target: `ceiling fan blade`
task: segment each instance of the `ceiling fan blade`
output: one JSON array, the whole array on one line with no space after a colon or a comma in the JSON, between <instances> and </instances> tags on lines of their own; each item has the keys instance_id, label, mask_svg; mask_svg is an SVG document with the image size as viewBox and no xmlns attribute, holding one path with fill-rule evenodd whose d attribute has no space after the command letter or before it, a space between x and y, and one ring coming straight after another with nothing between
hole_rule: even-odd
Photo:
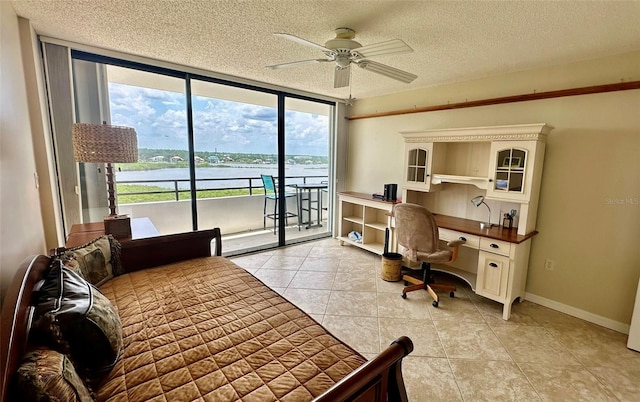
<instances>
[{"instance_id":1,"label":"ceiling fan blade","mask_svg":"<svg viewBox=\"0 0 640 402\"><path fill-rule=\"evenodd\" d=\"M398 53L414 52L412 51L414 50L410 47L403 41L399 39L395 39L383 42L375 44L359 47L361 48L352 49L351 54L355 53L362 58L366 58L389 54Z\"/></svg>"},{"instance_id":2,"label":"ceiling fan blade","mask_svg":"<svg viewBox=\"0 0 640 402\"><path fill-rule=\"evenodd\" d=\"M274 69L276 69L292 67L300 65L314 64L331 61L327 59L311 59L309 60L305 60L280 64L267 66L267 68Z\"/></svg>"},{"instance_id":3,"label":"ceiling fan blade","mask_svg":"<svg viewBox=\"0 0 640 402\"><path fill-rule=\"evenodd\" d=\"M343 68L336 66L334 76L334 88L340 88L348 86L350 81L350 73L351 65L349 64L348 66Z\"/></svg>"},{"instance_id":4,"label":"ceiling fan blade","mask_svg":"<svg viewBox=\"0 0 640 402\"><path fill-rule=\"evenodd\" d=\"M274 35L293 41L298 43L304 45L316 48L324 52L331 52L331 50L325 47L307 40L290 34L282 33L275 33Z\"/></svg>"},{"instance_id":5,"label":"ceiling fan blade","mask_svg":"<svg viewBox=\"0 0 640 402\"><path fill-rule=\"evenodd\" d=\"M405 83L409 83L416 79L417 75L412 74L384 64L368 60L362 60L356 63L358 66L366 70L374 72Z\"/></svg>"}]
</instances>

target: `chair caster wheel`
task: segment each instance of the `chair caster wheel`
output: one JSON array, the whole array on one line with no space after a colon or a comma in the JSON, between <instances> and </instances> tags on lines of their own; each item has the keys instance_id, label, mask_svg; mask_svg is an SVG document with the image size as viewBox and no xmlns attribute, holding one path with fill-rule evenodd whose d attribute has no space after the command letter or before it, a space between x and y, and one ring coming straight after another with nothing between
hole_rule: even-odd
<instances>
[{"instance_id":1,"label":"chair caster wheel","mask_svg":"<svg viewBox=\"0 0 640 402\"><path fill-rule=\"evenodd\" d=\"M455 296L454 292L452 290L449 294L450 298L454 298Z\"/></svg>"},{"instance_id":2,"label":"chair caster wheel","mask_svg":"<svg viewBox=\"0 0 640 402\"><path fill-rule=\"evenodd\" d=\"M402 293L401 297L404 299L408 298L407 297L407 294L406 293Z\"/></svg>"},{"instance_id":3,"label":"chair caster wheel","mask_svg":"<svg viewBox=\"0 0 640 402\"><path fill-rule=\"evenodd\" d=\"M438 307L438 303L437 301L433 301L432 303L433 307L437 308Z\"/></svg>"}]
</instances>

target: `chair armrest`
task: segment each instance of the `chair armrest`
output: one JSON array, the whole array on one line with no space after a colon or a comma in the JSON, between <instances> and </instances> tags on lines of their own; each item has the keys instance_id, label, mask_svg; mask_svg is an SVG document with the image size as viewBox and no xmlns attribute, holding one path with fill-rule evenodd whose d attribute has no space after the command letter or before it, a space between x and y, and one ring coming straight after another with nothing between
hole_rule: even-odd
<instances>
[{"instance_id":1,"label":"chair armrest","mask_svg":"<svg viewBox=\"0 0 640 402\"><path fill-rule=\"evenodd\" d=\"M452 263L453 262L457 259L458 253L458 247L466 242L464 240L456 239L457 240L448 241L447 246L452 248L452 255L450 261L448 261L448 263Z\"/></svg>"},{"instance_id":2,"label":"chair armrest","mask_svg":"<svg viewBox=\"0 0 640 402\"><path fill-rule=\"evenodd\" d=\"M456 247L460 246L466 242L466 241L458 239L450 241L447 244L448 247Z\"/></svg>"}]
</instances>

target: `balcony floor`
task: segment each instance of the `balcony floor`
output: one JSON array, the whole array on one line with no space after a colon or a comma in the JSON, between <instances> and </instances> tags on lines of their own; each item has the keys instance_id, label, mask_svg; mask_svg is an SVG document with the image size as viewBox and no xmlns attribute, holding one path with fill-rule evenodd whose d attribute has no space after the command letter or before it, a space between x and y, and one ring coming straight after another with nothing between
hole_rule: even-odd
<instances>
[{"instance_id":1,"label":"balcony floor","mask_svg":"<svg viewBox=\"0 0 640 402\"><path fill-rule=\"evenodd\" d=\"M256 251L263 249L277 247L278 237L272 230L256 230L226 235L223 232L222 241L223 256L227 256L238 255ZM307 229L302 226L299 231L297 225L291 225L285 229L285 235L287 244L291 244L303 241L322 238L331 236L331 233L327 231L327 222L325 218L321 227L312 227Z\"/></svg>"}]
</instances>

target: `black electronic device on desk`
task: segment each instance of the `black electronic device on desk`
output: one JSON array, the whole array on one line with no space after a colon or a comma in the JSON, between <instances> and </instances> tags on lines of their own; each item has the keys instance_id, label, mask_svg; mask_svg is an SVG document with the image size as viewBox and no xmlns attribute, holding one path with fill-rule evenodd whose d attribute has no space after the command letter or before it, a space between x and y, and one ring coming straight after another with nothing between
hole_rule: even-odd
<instances>
[{"instance_id":1,"label":"black electronic device on desk","mask_svg":"<svg viewBox=\"0 0 640 402\"><path fill-rule=\"evenodd\" d=\"M382 195L380 194L372 194L373 199L378 199L386 201L396 201L397 199L397 184L385 184L384 187L384 191Z\"/></svg>"}]
</instances>

